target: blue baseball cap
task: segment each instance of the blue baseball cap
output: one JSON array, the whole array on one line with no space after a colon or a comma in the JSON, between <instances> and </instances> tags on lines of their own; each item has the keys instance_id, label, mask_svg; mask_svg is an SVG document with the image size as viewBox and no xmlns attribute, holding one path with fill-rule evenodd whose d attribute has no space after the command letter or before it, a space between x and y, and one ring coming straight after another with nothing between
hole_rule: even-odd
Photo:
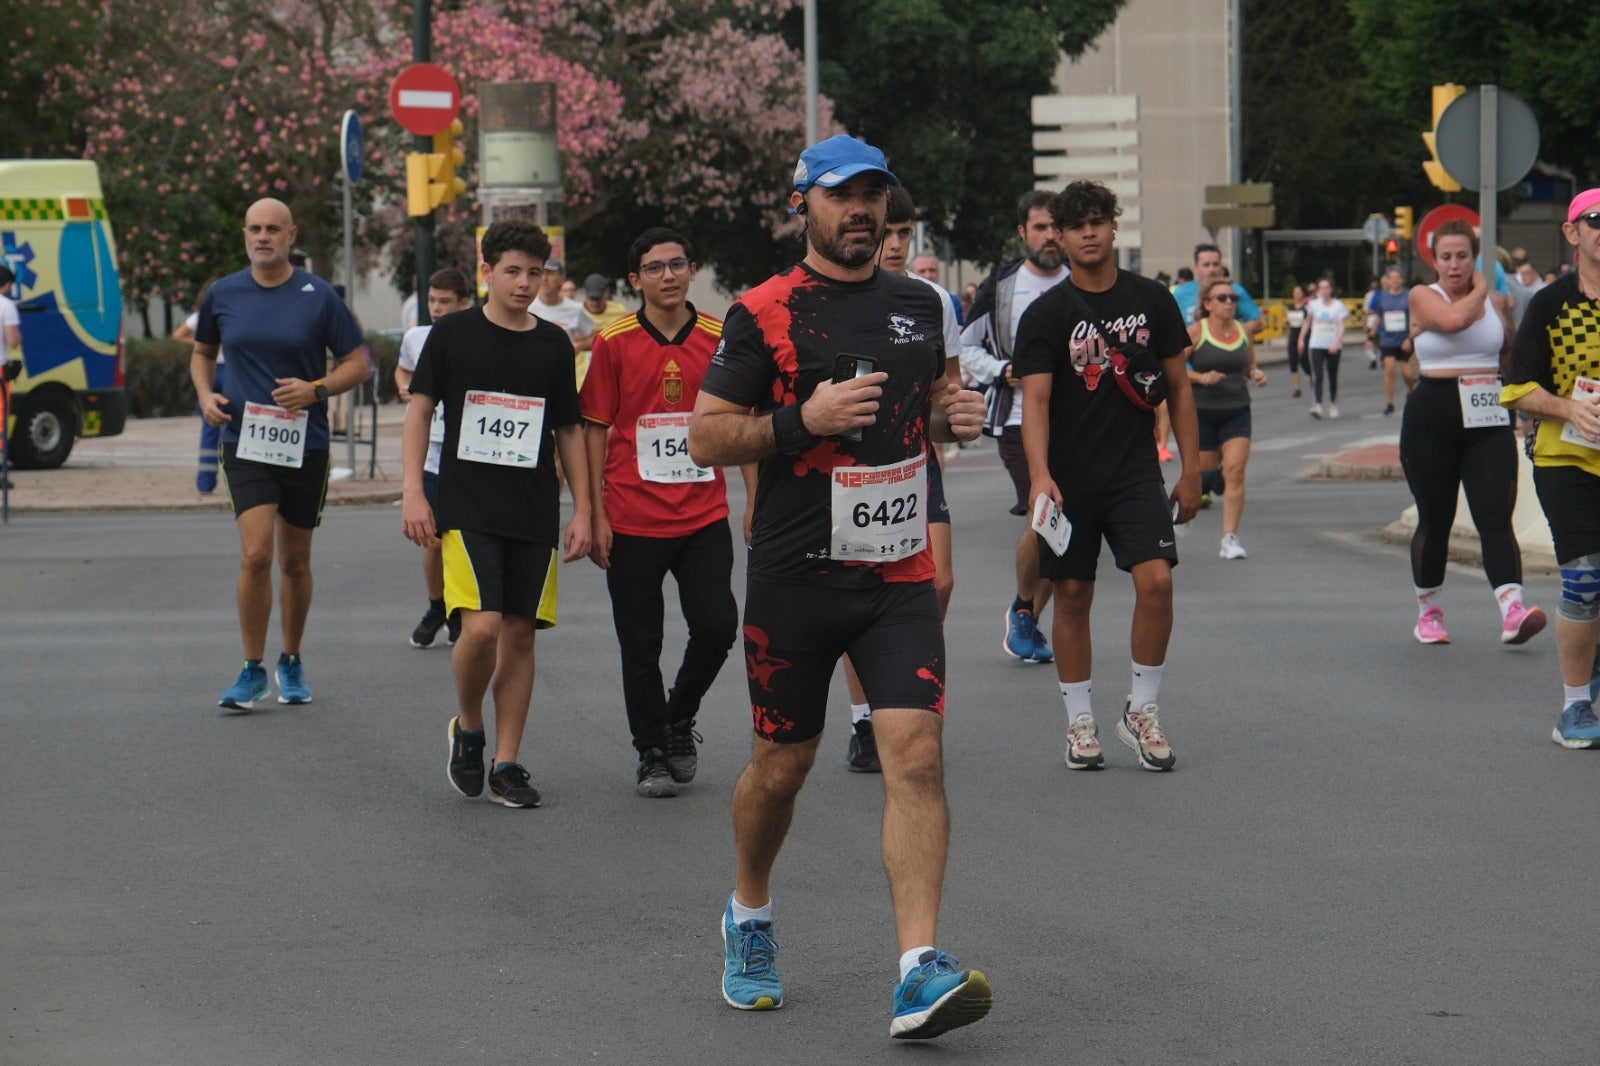
<instances>
[{"instance_id":1,"label":"blue baseball cap","mask_svg":"<svg viewBox=\"0 0 1600 1066\"><path fill-rule=\"evenodd\" d=\"M877 148L847 135L840 134L829 138L807 148L801 153L794 172L794 189L802 193L814 185L826 188L832 188L861 173L876 172L883 174L889 185L900 186L898 178L888 169L884 154Z\"/></svg>"}]
</instances>

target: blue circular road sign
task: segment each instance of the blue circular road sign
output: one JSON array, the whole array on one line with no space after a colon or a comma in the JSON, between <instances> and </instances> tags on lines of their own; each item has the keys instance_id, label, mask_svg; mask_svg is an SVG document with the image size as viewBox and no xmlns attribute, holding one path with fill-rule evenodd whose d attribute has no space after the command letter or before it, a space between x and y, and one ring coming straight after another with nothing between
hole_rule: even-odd
<instances>
[{"instance_id":1,"label":"blue circular road sign","mask_svg":"<svg viewBox=\"0 0 1600 1066\"><path fill-rule=\"evenodd\" d=\"M364 167L364 145L361 124L355 111L347 110L343 116L341 131L341 161L344 174L352 184L359 182Z\"/></svg>"}]
</instances>

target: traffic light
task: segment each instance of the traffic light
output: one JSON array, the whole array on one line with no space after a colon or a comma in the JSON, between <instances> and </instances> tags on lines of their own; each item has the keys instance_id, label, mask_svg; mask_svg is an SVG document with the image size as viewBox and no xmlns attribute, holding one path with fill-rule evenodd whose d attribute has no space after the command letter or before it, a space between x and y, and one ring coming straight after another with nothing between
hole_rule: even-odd
<instances>
[{"instance_id":1,"label":"traffic light","mask_svg":"<svg viewBox=\"0 0 1600 1066\"><path fill-rule=\"evenodd\" d=\"M456 141L464 132L463 122L458 118L453 120L447 130L433 135L433 156L438 162L438 169L431 175L432 181L438 184L437 190L430 184L430 195L435 205L451 202L466 189L465 181L456 173L456 169L465 163L464 151L456 147Z\"/></svg>"},{"instance_id":2,"label":"traffic light","mask_svg":"<svg viewBox=\"0 0 1600 1066\"><path fill-rule=\"evenodd\" d=\"M1409 240L1413 237L1414 227L1413 208L1409 206L1397 206L1394 210L1394 233L1397 238Z\"/></svg>"},{"instance_id":3,"label":"traffic light","mask_svg":"<svg viewBox=\"0 0 1600 1066\"><path fill-rule=\"evenodd\" d=\"M454 200L466 187L464 180L455 173L455 168L465 162L464 153L456 147L455 140L465 129L459 119L454 119L447 130L433 135L433 153L411 152L406 156L408 215L415 217L427 215L440 205Z\"/></svg>"},{"instance_id":4,"label":"traffic light","mask_svg":"<svg viewBox=\"0 0 1600 1066\"><path fill-rule=\"evenodd\" d=\"M1432 86L1432 126L1421 136L1431 158L1423 163L1425 174L1434 186L1445 192L1456 192L1461 190L1462 186L1450 177L1438 159L1435 143L1435 133L1440 117L1451 102L1466 91L1464 86L1452 83Z\"/></svg>"}]
</instances>

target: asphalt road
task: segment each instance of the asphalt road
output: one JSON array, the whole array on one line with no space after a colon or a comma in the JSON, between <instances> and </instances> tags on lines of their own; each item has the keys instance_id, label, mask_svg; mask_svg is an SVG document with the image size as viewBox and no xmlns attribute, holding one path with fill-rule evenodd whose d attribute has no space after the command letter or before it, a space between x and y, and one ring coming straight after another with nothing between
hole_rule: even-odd
<instances>
[{"instance_id":1,"label":"asphalt road","mask_svg":"<svg viewBox=\"0 0 1600 1066\"><path fill-rule=\"evenodd\" d=\"M727 798L750 744L741 670L726 669L707 703L699 780L673 802L636 799L603 577L585 561L562 570L561 626L539 637L539 672L525 755L546 805L526 812L460 799L446 787L444 728L453 700L446 650L414 651L405 639L423 604L416 557L391 506L331 510L315 544L316 598L305 656L316 703L226 718L214 702L237 669L234 526L222 514L22 516L0 532L0 899L0 1064L209 1063L1060 1062L1333 1063L1589 1062L1595 857L1584 830L1600 756L1560 750L1547 739L1560 695L1552 636L1506 650L1482 574L1453 568L1443 602L1456 644L1418 647L1405 556L1372 536L1410 501L1401 483L1305 481L1317 455L1397 433L1397 419L1378 416L1377 376L1352 360L1339 422L1311 422L1279 367L1259 400L1242 563L1216 558L1217 509L1180 543L1176 626L1161 705L1179 767L1168 776L1140 772L1110 730L1126 689L1130 587L1105 558L1095 617L1097 704L1110 768L1074 775L1061 765L1065 722L1052 670L1011 663L998 650L1017 526L992 446L962 452L946 477L957 524L946 748L954 833L940 944L990 974L996 1007L985 1022L918 1047L887 1039L895 944L878 849L879 779L845 773L846 699L836 684L831 728L778 867L775 892L787 1000L781 1012L751 1016L727 1009L718 995L720 912L732 880ZM1554 610L1555 581L1532 576L1532 599Z\"/></svg>"}]
</instances>

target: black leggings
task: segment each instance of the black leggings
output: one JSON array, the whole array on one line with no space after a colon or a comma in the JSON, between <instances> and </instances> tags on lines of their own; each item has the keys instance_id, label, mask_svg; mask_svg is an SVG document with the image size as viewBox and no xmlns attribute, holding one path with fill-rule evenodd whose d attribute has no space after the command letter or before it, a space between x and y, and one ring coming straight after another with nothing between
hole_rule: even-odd
<instances>
[{"instance_id":1,"label":"black leggings","mask_svg":"<svg viewBox=\"0 0 1600 1066\"><path fill-rule=\"evenodd\" d=\"M1288 357L1288 365L1291 373L1297 373L1303 368L1308 374L1311 369L1309 355L1301 351L1299 344L1301 330L1297 328L1290 328L1287 333Z\"/></svg>"},{"instance_id":2,"label":"black leggings","mask_svg":"<svg viewBox=\"0 0 1600 1066\"><path fill-rule=\"evenodd\" d=\"M1490 428L1463 429L1458 385L1454 379L1422 378L1403 410L1399 454L1419 515L1411 546L1413 581L1418 588L1434 588L1443 585L1451 530L1457 509L1458 487L1464 488L1469 509L1480 536L1485 573L1492 588L1522 581L1520 549L1512 528L1518 477L1515 439L1510 425Z\"/></svg>"},{"instance_id":3,"label":"black leggings","mask_svg":"<svg viewBox=\"0 0 1600 1066\"><path fill-rule=\"evenodd\" d=\"M1324 373L1325 369L1328 383L1328 398L1330 403L1337 403L1338 371L1341 353L1336 350L1310 348L1310 355L1313 378L1314 401L1320 404L1322 400Z\"/></svg>"}]
</instances>

